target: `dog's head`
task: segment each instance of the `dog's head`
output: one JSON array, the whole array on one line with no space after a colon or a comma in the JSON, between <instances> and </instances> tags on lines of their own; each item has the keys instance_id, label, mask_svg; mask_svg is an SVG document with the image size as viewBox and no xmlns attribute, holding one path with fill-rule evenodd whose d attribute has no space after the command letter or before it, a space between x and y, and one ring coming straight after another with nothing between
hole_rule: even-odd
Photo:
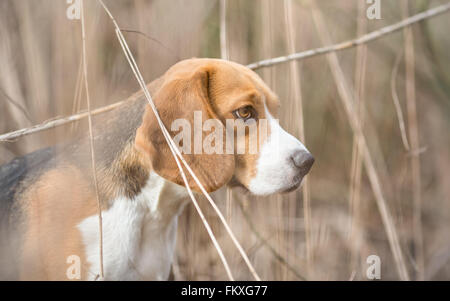
<instances>
[{"instance_id":1,"label":"dog's head","mask_svg":"<svg viewBox=\"0 0 450 301\"><path fill-rule=\"evenodd\" d=\"M276 96L253 71L241 65L223 60L207 59L190 59L178 63L168 70L164 76L162 84L153 96L153 100L166 127L182 151L184 157L199 179L208 191L213 191L229 183L245 187L253 194L263 195L294 190L299 186L303 178L309 171L314 161L313 157L301 142L282 129L276 120L279 102ZM136 133L136 146L150 155L153 170L167 180L183 185L176 163L151 109L147 105L142 124ZM199 190L192 178L188 176L190 188Z\"/></svg>"}]
</instances>

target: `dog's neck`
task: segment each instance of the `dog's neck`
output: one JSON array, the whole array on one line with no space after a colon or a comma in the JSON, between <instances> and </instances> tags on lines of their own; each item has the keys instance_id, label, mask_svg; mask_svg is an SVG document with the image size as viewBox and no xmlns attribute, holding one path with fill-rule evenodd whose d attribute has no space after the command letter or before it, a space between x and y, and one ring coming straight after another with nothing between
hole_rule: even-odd
<instances>
[{"instance_id":1,"label":"dog's neck","mask_svg":"<svg viewBox=\"0 0 450 301\"><path fill-rule=\"evenodd\" d=\"M177 184L171 182L158 175L151 167L150 161L147 154L137 149L133 141L129 141L122 150L110 166L103 169L100 186L103 195L103 199L107 201L107 206L113 206L116 199L125 198L131 201L141 198L144 195L152 198L148 203L149 208L160 215L169 219L178 213L180 207L183 202L182 200L188 196L186 188Z\"/></svg>"},{"instance_id":2,"label":"dog's neck","mask_svg":"<svg viewBox=\"0 0 450 301\"><path fill-rule=\"evenodd\" d=\"M168 181L154 172L150 172L149 178L139 194L133 199L136 199L143 202L150 215L149 217L152 221L155 227L165 227L174 220L173 219L178 217L188 200L188 196L186 188L177 184Z\"/></svg>"}]
</instances>

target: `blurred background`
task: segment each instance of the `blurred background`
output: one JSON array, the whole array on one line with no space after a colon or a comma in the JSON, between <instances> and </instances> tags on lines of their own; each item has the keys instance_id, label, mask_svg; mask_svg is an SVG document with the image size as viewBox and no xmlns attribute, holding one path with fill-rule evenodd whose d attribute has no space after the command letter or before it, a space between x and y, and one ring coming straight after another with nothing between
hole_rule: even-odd
<instances>
[{"instance_id":1,"label":"blurred background","mask_svg":"<svg viewBox=\"0 0 450 301\"><path fill-rule=\"evenodd\" d=\"M373 42L329 55L323 55L255 70L281 99L280 124L301 140L315 156L316 162L301 190L284 195L258 198L224 188L213 195L261 277L266 280L367 280L368 255L377 255L381 260L381 280L409 279L450 280L450 53L450 14L444 14L383 37ZM381 19L368 19L366 13L369 6L365 0L332 1L270 0L187 1L179 0L104 1L122 29L141 32L123 32L145 79L149 83L179 60L194 57L224 57L245 65L260 60L306 50L348 40L397 22L407 17L448 2L437 0L381 1ZM70 4L62 0L1 0L0 8L0 134L31 126L59 116L65 116L87 109L82 77L82 45L80 20L69 20L65 13ZM92 107L96 108L125 99L139 88L116 37L112 23L97 1L85 1L89 85ZM194 207L188 204L179 221L177 248L172 277L177 280L227 280L226 273ZM0 165L22 155L47 146L68 141L75 135L86 132L87 119L0 144ZM237 279L252 280L252 276L208 203L200 197L201 204ZM373 169L368 169L350 121L355 116L360 122L392 223L386 225L380 213L380 205L368 176ZM396 231L403 263L395 260L386 231ZM345 110L345 100L353 105L353 116Z\"/></svg>"}]
</instances>

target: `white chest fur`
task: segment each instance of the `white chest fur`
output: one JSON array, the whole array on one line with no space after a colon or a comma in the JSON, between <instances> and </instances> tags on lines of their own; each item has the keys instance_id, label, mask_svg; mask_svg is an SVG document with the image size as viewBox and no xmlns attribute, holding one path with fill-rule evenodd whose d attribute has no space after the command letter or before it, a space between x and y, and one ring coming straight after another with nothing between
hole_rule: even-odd
<instances>
[{"instance_id":1,"label":"white chest fur","mask_svg":"<svg viewBox=\"0 0 450 301\"><path fill-rule=\"evenodd\" d=\"M121 197L114 200L111 207L102 213L103 221L103 259L105 280L166 280L169 276L176 240L177 218L186 203L187 192L185 188L167 181L156 174L152 173L141 193L133 199ZM93 280L99 273L99 237L98 216L94 215L87 218L78 225L85 246L86 258L90 265L88 273L88 279Z\"/></svg>"}]
</instances>

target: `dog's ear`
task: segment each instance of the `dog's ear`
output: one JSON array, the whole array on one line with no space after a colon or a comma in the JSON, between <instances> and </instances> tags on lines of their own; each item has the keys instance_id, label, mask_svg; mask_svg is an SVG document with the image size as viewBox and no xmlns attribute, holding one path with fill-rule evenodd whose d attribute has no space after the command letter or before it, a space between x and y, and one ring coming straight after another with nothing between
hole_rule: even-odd
<instances>
[{"instance_id":1,"label":"dog's ear","mask_svg":"<svg viewBox=\"0 0 450 301\"><path fill-rule=\"evenodd\" d=\"M202 124L207 119L220 119L215 112L212 105L211 93L214 73L211 67L201 67L194 70L183 70L179 72L174 72L165 75L164 82L158 91L152 97L164 124L172 137L180 132L171 130L172 122L178 119L183 119L190 124L190 141L183 141L183 145L190 142L191 152L187 154L182 152L185 159L206 190L210 192L218 189L226 184L233 176L235 165L233 154L227 154L225 150L225 137L221 136L223 149L221 153L206 154L203 150L203 140L200 146L202 151L200 154L194 153L194 142L199 143L199 141L194 141L194 111L201 112ZM177 184L184 185L183 181L176 163L151 108L148 104L143 117L143 121L136 134L136 146L149 155L153 170L162 177ZM198 187L188 171L184 168L190 187L199 192ZM202 133L202 129L195 129L202 134L203 139L208 135L207 131ZM223 126L221 134L225 135L225 126Z\"/></svg>"}]
</instances>

